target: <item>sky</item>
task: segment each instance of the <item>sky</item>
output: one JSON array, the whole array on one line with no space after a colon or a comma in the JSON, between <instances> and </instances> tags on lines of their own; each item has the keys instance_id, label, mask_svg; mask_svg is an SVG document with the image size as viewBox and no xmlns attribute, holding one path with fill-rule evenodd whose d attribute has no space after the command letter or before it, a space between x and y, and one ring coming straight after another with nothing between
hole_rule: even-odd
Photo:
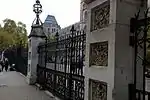
<instances>
[{"instance_id":1,"label":"sky","mask_svg":"<svg viewBox=\"0 0 150 100\"><path fill-rule=\"evenodd\" d=\"M41 19L43 23L48 14L53 15L55 16L57 21L59 25L63 28L79 21L80 19L80 0L40 0L41 3L43 7L43 11L41 15L40 14L40 19ZM36 0L0 0L0 22L2 25L2 21L7 18L14 20L17 22L20 21L26 24L27 26L28 35L30 32L32 23L35 17L35 13L33 11L33 4L34 4Z\"/></svg>"}]
</instances>

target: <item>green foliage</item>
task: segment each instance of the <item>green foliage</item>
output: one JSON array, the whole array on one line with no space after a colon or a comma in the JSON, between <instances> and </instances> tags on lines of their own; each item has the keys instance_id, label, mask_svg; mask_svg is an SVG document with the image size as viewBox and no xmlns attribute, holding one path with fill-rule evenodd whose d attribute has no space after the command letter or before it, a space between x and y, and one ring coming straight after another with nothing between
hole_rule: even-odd
<instances>
[{"instance_id":1,"label":"green foliage","mask_svg":"<svg viewBox=\"0 0 150 100\"><path fill-rule=\"evenodd\" d=\"M150 43L147 43L147 58L146 56L148 64L147 67L150 68ZM150 30L147 34L147 37L150 38Z\"/></svg>"},{"instance_id":2,"label":"green foliage","mask_svg":"<svg viewBox=\"0 0 150 100\"><path fill-rule=\"evenodd\" d=\"M55 35L49 35L48 37L48 41L51 42L57 41L56 40L56 39Z\"/></svg>"},{"instance_id":3,"label":"green foliage","mask_svg":"<svg viewBox=\"0 0 150 100\"><path fill-rule=\"evenodd\" d=\"M11 46L21 46L26 47L27 45L27 34L26 25L21 22L19 22L16 24L17 23L13 20L9 19L7 19L3 20L4 27L3 25L3 28L0 24L0 50L2 50L6 49Z\"/></svg>"},{"instance_id":4,"label":"green foliage","mask_svg":"<svg viewBox=\"0 0 150 100\"><path fill-rule=\"evenodd\" d=\"M9 33L15 33L16 32L16 28L17 26L15 21L10 19L6 19L4 20L3 21L4 25L3 29Z\"/></svg>"}]
</instances>

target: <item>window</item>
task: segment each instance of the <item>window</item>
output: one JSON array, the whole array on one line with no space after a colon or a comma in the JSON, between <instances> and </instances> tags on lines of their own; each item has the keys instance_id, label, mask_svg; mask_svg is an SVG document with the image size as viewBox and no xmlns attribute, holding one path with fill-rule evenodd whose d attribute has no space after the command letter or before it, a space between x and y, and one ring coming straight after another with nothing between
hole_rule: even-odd
<instances>
[{"instance_id":1,"label":"window","mask_svg":"<svg viewBox=\"0 0 150 100\"><path fill-rule=\"evenodd\" d=\"M48 28L48 32L50 32L50 28Z\"/></svg>"}]
</instances>

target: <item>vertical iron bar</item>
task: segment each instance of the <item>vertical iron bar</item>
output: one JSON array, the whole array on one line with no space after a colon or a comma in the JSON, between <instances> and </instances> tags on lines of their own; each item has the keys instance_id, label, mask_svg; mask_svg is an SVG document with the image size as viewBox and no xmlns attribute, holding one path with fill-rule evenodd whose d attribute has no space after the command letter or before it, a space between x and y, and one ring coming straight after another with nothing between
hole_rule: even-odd
<instances>
[{"instance_id":1,"label":"vertical iron bar","mask_svg":"<svg viewBox=\"0 0 150 100\"><path fill-rule=\"evenodd\" d=\"M137 50L138 48L137 48L137 36L139 36L137 35L137 30L138 29L137 26L136 26L136 32L134 32L134 39L135 41L134 41L134 84L136 86L136 75L137 73L136 72L137 69L136 69L136 65L137 65L137 52L139 51ZM136 20L137 21L137 20ZM136 24L135 25L136 25Z\"/></svg>"},{"instance_id":2,"label":"vertical iron bar","mask_svg":"<svg viewBox=\"0 0 150 100\"><path fill-rule=\"evenodd\" d=\"M81 76L83 76L83 72L84 64L83 62L85 61L84 58L85 60L84 56L85 58L84 50L85 52L85 46L84 48L85 44L85 34L83 30L82 36L82 40L83 38L82 43L82 65L81 72Z\"/></svg>"},{"instance_id":3,"label":"vertical iron bar","mask_svg":"<svg viewBox=\"0 0 150 100\"><path fill-rule=\"evenodd\" d=\"M82 35L81 34L81 30L79 33L79 65L81 68L81 61L82 58L81 55L82 57L81 52L82 54L81 50L82 52L81 43ZM81 70L82 69L78 70L78 74L80 74Z\"/></svg>"},{"instance_id":4,"label":"vertical iron bar","mask_svg":"<svg viewBox=\"0 0 150 100\"><path fill-rule=\"evenodd\" d=\"M75 74L77 74L77 71L79 67L78 62L79 64L78 59L78 54L77 56L78 52L77 54L78 50L78 46L77 48L78 44L78 32L79 31L75 32L75 42L74 40L75 46L74 48L75 52L74 50L75 54L74 56L75 58ZM75 80L74 85L74 92L75 96L74 94L74 100L77 96L77 85L76 87L77 81L75 79L74 82Z\"/></svg>"},{"instance_id":5,"label":"vertical iron bar","mask_svg":"<svg viewBox=\"0 0 150 100\"><path fill-rule=\"evenodd\" d=\"M129 96L129 100L135 100L134 94L136 93L135 86L134 84L130 84L128 85L129 89L129 93L128 91L129 95L128 93Z\"/></svg>"},{"instance_id":6,"label":"vertical iron bar","mask_svg":"<svg viewBox=\"0 0 150 100\"><path fill-rule=\"evenodd\" d=\"M77 74L76 73L77 66L75 53L76 49L75 47L76 45L76 32L74 32L73 35L73 50L72 48L73 52L73 57L72 55L73 59L73 63L74 67L73 70L73 74Z\"/></svg>"},{"instance_id":7,"label":"vertical iron bar","mask_svg":"<svg viewBox=\"0 0 150 100\"><path fill-rule=\"evenodd\" d=\"M72 67L73 61L72 62L73 58L73 36L75 29L74 31L74 27L73 25L71 31L70 29L71 33L71 48L70 61L70 71L69 84L69 99L72 100L72 72L73 70L72 71L73 67L72 69L73 65Z\"/></svg>"},{"instance_id":8,"label":"vertical iron bar","mask_svg":"<svg viewBox=\"0 0 150 100\"><path fill-rule=\"evenodd\" d=\"M144 29L144 55L143 68L143 100L145 100L145 78L146 64L146 48L147 34L147 25L148 27L147 22L147 13L146 11L145 16Z\"/></svg>"},{"instance_id":9,"label":"vertical iron bar","mask_svg":"<svg viewBox=\"0 0 150 100\"><path fill-rule=\"evenodd\" d=\"M46 76L46 71L47 59L47 38L46 36L45 43L46 41L45 46L45 60L44 73L44 89L46 86L47 81Z\"/></svg>"},{"instance_id":10,"label":"vertical iron bar","mask_svg":"<svg viewBox=\"0 0 150 100\"><path fill-rule=\"evenodd\" d=\"M69 96L69 77L70 73L69 75L70 71L70 41L71 43L70 37L71 36L67 35L67 42L68 40L67 49L67 69L66 67L67 73L67 80L66 78L67 83L66 87L67 91L67 100L68 100Z\"/></svg>"},{"instance_id":11,"label":"vertical iron bar","mask_svg":"<svg viewBox=\"0 0 150 100\"><path fill-rule=\"evenodd\" d=\"M138 46L137 44L138 40L137 42L138 36L137 32L138 34L138 20L137 19L139 18L135 18L135 26L134 39L134 91L135 91L133 94L133 100L136 99L136 93L135 89L136 91L136 86L137 78L136 80L137 76L136 78L137 74L137 67L136 69L137 65L137 60Z\"/></svg>"},{"instance_id":12,"label":"vertical iron bar","mask_svg":"<svg viewBox=\"0 0 150 100\"><path fill-rule=\"evenodd\" d=\"M64 82L65 80L65 84L64 89L65 87L64 92L64 99L66 100L66 93L67 85L66 87L67 75L67 70L66 72L67 68L67 37L65 35L65 39L64 43L65 41L64 48L65 55L64 64L65 76Z\"/></svg>"},{"instance_id":13,"label":"vertical iron bar","mask_svg":"<svg viewBox=\"0 0 150 100\"><path fill-rule=\"evenodd\" d=\"M150 93L148 93L148 100L150 100Z\"/></svg>"},{"instance_id":14,"label":"vertical iron bar","mask_svg":"<svg viewBox=\"0 0 150 100\"><path fill-rule=\"evenodd\" d=\"M53 90L55 96L56 93L56 89L57 91L56 87L57 81L56 83L57 79L56 76L56 72L57 68L56 70L57 64L57 50L59 42L59 36L57 31L56 36L56 43L55 56L55 63L54 68L55 66L54 71L55 71L54 76L54 82L53 87L54 85Z\"/></svg>"},{"instance_id":15,"label":"vertical iron bar","mask_svg":"<svg viewBox=\"0 0 150 100\"><path fill-rule=\"evenodd\" d=\"M77 31L75 34L75 48L74 46L75 52L74 50L75 53L74 58L75 56L75 61L76 65L75 74L77 74L77 71L79 67L78 64L77 51L78 51L77 44L78 40L77 42L78 38L77 32L78 33ZM76 85L76 82L75 83ZM75 86L75 88L76 88L76 87Z\"/></svg>"},{"instance_id":16,"label":"vertical iron bar","mask_svg":"<svg viewBox=\"0 0 150 100\"><path fill-rule=\"evenodd\" d=\"M79 54L79 37L80 39L79 32L81 31L78 31L77 34L77 38L76 43L77 41L76 50L77 50L76 53L77 60L78 66L78 70L76 70L76 73L77 75L80 69L79 66L80 68L79 63L80 63L79 60L80 59Z\"/></svg>"},{"instance_id":17,"label":"vertical iron bar","mask_svg":"<svg viewBox=\"0 0 150 100\"><path fill-rule=\"evenodd\" d=\"M139 90L138 93L138 98L137 99L140 100L141 100L141 94ZM136 99L135 99L135 100L136 100Z\"/></svg>"}]
</instances>

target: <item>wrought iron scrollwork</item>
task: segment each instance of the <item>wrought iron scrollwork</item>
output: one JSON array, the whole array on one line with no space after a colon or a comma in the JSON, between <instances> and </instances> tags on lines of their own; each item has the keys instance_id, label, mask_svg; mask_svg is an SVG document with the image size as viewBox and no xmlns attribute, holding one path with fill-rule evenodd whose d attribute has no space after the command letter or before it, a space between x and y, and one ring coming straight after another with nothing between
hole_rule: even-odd
<instances>
[{"instance_id":1,"label":"wrought iron scrollwork","mask_svg":"<svg viewBox=\"0 0 150 100\"><path fill-rule=\"evenodd\" d=\"M91 65L96 66L107 66L108 64L108 41L104 42L102 42L94 43L90 44L90 66L93 66Z\"/></svg>"},{"instance_id":2,"label":"wrought iron scrollwork","mask_svg":"<svg viewBox=\"0 0 150 100\"><path fill-rule=\"evenodd\" d=\"M131 28L130 31L132 35L133 39L132 43L131 44L133 45L131 45L134 49L134 83L136 91L136 92L139 96L137 96L138 98L136 99L141 99L141 94L145 96L143 96L142 97L143 99L141 100L145 100L145 97L147 95L145 90L145 86L146 68L147 70L146 66L150 64L150 62L147 61L147 49L150 45L150 40L149 42L150 38L148 37L148 33L150 26L149 27L150 23L150 18L148 17L148 13L149 9L147 9L144 14L144 18L140 19L140 10L135 16L135 18L132 18L132 20L130 24L131 24L130 27ZM139 69L139 66L142 66L143 74L143 78L142 76L143 82L143 86L142 90L137 89L136 85L137 83L137 66ZM136 95L137 94L134 94L134 98L136 98Z\"/></svg>"},{"instance_id":3,"label":"wrought iron scrollwork","mask_svg":"<svg viewBox=\"0 0 150 100\"><path fill-rule=\"evenodd\" d=\"M107 83L94 80L91 80L90 78L90 92L91 90L90 95L91 95L90 99L93 100L107 100Z\"/></svg>"},{"instance_id":4,"label":"wrought iron scrollwork","mask_svg":"<svg viewBox=\"0 0 150 100\"><path fill-rule=\"evenodd\" d=\"M85 32L81 31L76 31L76 30L72 28L72 30L69 35L63 36L59 36L57 33L56 37L56 41L46 43L48 44L43 44L43 45L47 45L47 54L46 56L47 60L45 66L41 70L46 72L46 86L48 89L50 91L55 95L65 100L84 100L84 77L83 75L85 51L85 41L86 37ZM38 62L40 65L44 65L45 59L43 57L45 54L45 46L40 45L39 48L39 62ZM40 77L40 73L38 70L38 74Z\"/></svg>"},{"instance_id":5,"label":"wrought iron scrollwork","mask_svg":"<svg viewBox=\"0 0 150 100\"><path fill-rule=\"evenodd\" d=\"M108 25L109 24L109 20L110 12L109 14L110 10L110 5L108 1L107 1L102 4L96 7L91 10L91 31L95 30L100 29Z\"/></svg>"}]
</instances>

